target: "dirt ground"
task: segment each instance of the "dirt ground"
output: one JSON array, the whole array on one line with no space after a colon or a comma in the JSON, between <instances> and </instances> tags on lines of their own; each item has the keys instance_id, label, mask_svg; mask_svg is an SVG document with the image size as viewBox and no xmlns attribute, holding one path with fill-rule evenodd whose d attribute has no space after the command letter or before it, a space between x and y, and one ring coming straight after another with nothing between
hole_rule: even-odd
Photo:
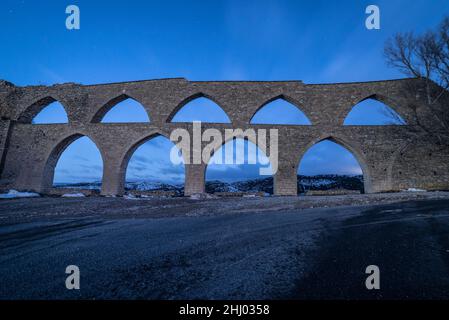
<instances>
[{"instance_id":1,"label":"dirt ground","mask_svg":"<svg viewBox=\"0 0 449 320\"><path fill-rule=\"evenodd\" d=\"M197 201L190 199L165 199L131 200L120 198L93 198L75 199L51 198L0 201L0 300L23 299L141 299L173 300L210 299L264 300L269 299L388 299L449 299L449 194L438 193L416 194L399 194L320 198L275 198L213 199ZM67 290L66 285L66 266L79 266L81 277L80 290ZM376 265L380 271L380 289L368 291L366 267ZM305 209L301 207L337 205L337 207ZM368 202L396 202L389 204L366 205Z\"/></svg>"},{"instance_id":2,"label":"dirt ground","mask_svg":"<svg viewBox=\"0 0 449 320\"><path fill-rule=\"evenodd\" d=\"M89 217L97 217L110 219L125 218L148 218L185 217L210 216L232 214L249 212L253 213L262 212L282 212L292 210L315 208L325 208L347 206L358 206L384 204L415 200L449 199L449 192L402 192L400 193L368 194L331 196L266 197L235 197L204 199L198 200L180 197L176 198L139 198L133 199L106 197L67 198L55 197L28 198L0 200L0 225L11 224L45 219L60 218Z\"/></svg>"}]
</instances>

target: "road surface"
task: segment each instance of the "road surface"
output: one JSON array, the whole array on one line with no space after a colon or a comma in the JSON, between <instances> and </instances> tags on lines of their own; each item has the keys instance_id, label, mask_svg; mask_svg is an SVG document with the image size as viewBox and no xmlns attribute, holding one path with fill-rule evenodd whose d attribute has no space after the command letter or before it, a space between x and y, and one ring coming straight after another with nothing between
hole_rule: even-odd
<instances>
[{"instance_id":1,"label":"road surface","mask_svg":"<svg viewBox=\"0 0 449 320\"><path fill-rule=\"evenodd\" d=\"M76 217L59 217L6 224L0 225L0 299L329 299L449 299L449 200L422 200L373 206L303 209L235 213L224 215L156 218L103 218L99 215ZM380 290L367 290L365 286L365 270L368 265L377 265L380 270ZM68 265L77 265L80 270L80 290L68 290L65 286L65 270Z\"/></svg>"}]
</instances>

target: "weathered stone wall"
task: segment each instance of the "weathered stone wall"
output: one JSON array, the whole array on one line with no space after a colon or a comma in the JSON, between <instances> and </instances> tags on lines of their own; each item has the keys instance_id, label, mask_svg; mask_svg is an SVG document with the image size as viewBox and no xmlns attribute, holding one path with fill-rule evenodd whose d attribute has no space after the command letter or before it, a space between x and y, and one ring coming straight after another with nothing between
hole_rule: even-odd
<instances>
[{"instance_id":1,"label":"weathered stone wall","mask_svg":"<svg viewBox=\"0 0 449 320\"><path fill-rule=\"evenodd\" d=\"M0 173L3 171L5 159L9 145L9 138L11 121L7 120L0 120Z\"/></svg>"},{"instance_id":2,"label":"weathered stone wall","mask_svg":"<svg viewBox=\"0 0 449 320\"><path fill-rule=\"evenodd\" d=\"M437 189L449 189L449 154L448 149L428 142L422 143L415 129L416 117L403 93L404 87L419 80L411 79L358 83L308 85L298 81L274 82L193 82L180 78L95 85L64 84L51 86L38 86L18 87L4 81L0 82L0 116L1 184L5 187L46 192L52 187L54 169L61 154L68 145L78 137L85 135L92 139L99 149L103 159L102 194L123 194L126 168L131 156L138 146L156 135L170 136L171 131L180 127L192 132L192 124L170 122L177 111L190 101L198 97L207 97L220 105L230 118L231 124L202 123L202 129L216 128L223 132L226 128L258 129L263 128L275 128L279 130L279 168L274 177L274 192L278 195L293 195L297 193L296 174L300 160L309 147L325 139L331 139L350 150L360 163L364 174L366 192L378 192L412 188ZM402 116L408 123L404 126L343 126L343 121L354 105L367 98L374 98L387 104ZM258 110L279 96L298 106L312 122L312 126L278 125L254 125L249 122ZM150 123L128 123L106 124L100 123L101 119L114 105L129 97L135 99L143 105L150 117ZM32 118L47 105L57 100L65 107L69 120L69 124L31 124ZM204 192L206 163L200 164L187 164L185 169L185 194ZM422 107L422 118L433 121Z\"/></svg>"}]
</instances>

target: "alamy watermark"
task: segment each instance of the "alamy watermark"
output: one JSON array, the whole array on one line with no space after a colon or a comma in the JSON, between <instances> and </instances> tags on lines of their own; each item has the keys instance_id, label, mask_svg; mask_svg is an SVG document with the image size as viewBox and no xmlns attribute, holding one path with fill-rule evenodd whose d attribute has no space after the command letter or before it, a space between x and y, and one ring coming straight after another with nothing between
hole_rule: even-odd
<instances>
[{"instance_id":1,"label":"alamy watermark","mask_svg":"<svg viewBox=\"0 0 449 320\"><path fill-rule=\"evenodd\" d=\"M365 23L365 25L368 30L379 30L380 28L380 10L378 6L376 5L370 5L366 7L365 13L370 15L366 18Z\"/></svg>"},{"instance_id":2,"label":"alamy watermark","mask_svg":"<svg viewBox=\"0 0 449 320\"><path fill-rule=\"evenodd\" d=\"M80 270L78 266L74 265L70 265L66 267L65 273L70 275L66 278L65 285L68 290L79 290L80 288Z\"/></svg>"},{"instance_id":3,"label":"alamy watermark","mask_svg":"<svg viewBox=\"0 0 449 320\"><path fill-rule=\"evenodd\" d=\"M182 128L177 128L171 132L170 140L176 144L171 150L170 155L170 159L173 164L216 164L237 165L245 163L245 157L247 160L247 164L261 164L259 171L259 175L271 175L276 173L278 169L278 130L261 128L256 130L251 128L247 129L235 128L228 128L221 131L214 128L209 128L203 131L202 129L201 122L193 122L193 127L192 132ZM247 148L244 147L244 140L250 141ZM234 143L227 143L236 140L236 147L234 150ZM221 148L221 146L226 143L226 148Z\"/></svg>"},{"instance_id":4,"label":"alamy watermark","mask_svg":"<svg viewBox=\"0 0 449 320\"><path fill-rule=\"evenodd\" d=\"M79 30L80 28L80 10L78 6L74 5L70 5L66 7L66 11L65 12L70 16L67 16L65 23L67 29L70 30Z\"/></svg>"},{"instance_id":5,"label":"alamy watermark","mask_svg":"<svg viewBox=\"0 0 449 320\"><path fill-rule=\"evenodd\" d=\"M380 10L379 6L375 5L368 5L365 10L365 13L369 15L365 21L365 27L369 30L380 30ZM65 25L68 30L80 30L80 8L76 5L68 5L66 8L65 13L69 15L66 18Z\"/></svg>"},{"instance_id":6,"label":"alamy watermark","mask_svg":"<svg viewBox=\"0 0 449 320\"><path fill-rule=\"evenodd\" d=\"M380 288L380 270L378 266L376 265L368 265L364 273L369 274L365 282L365 285L368 290L379 290Z\"/></svg>"}]
</instances>

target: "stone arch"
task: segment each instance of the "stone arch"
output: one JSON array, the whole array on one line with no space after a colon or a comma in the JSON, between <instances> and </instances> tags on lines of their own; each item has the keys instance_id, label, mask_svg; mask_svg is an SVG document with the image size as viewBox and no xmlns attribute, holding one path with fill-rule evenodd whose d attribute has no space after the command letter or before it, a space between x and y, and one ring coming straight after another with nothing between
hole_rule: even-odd
<instances>
[{"instance_id":1,"label":"stone arch","mask_svg":"<svg viewBox=\"0 0 449 320\"><path fill-rule=\"evenodd\" d=\"M199 92L192 95L191 95L180 102L176 107L176 108L172 110L166 121L167 122L172 122L173 119L178 112L185 106L191 102L197 99L201 98L205 98L211 101L219 107L224 113L227 117L229 121L228 123L232 123L232 119L230 118L228 114L220 103L216 101L216 99L210 95L206 94L202 92Z\"/></svg>"},{"instance_id":2,"label":"stone arch","mask_svg":"<svg viewBox=\"0 0 449 320\"><path fill-rule=\"evenodd\" d=\"M312 125L313 124L309 116L303 109L299 107L300 103L294 99L289 96L284 94L280 94L272 97L259 106L258 107L252 114L249 121L249 124L253 124L253 120L257 113L260 111L269 104L278 100L282 100L290 104L296 108L301 113L305 116L309 123L308 125ZM277 123L272 123L275 124Z\"/></svg>"},{"instance_id":3,"label":"stone arch","mask_svg":"<svg viewBox=\"0 0 449 320\"><path fill-rule=\"evenodd\" d=\"M80 133L73 133L59 140L46 157L46 161L44 167L42 179L41 189L45 191L53 187L53 181L55 170L56 165L62 154L73 142L80 138L84 136L88 137L95 145L99 151L102 159L103 165L103 178L104 176L104 161L105 157L103 152L96 141L90 136L86 134Z\"/></svg>"},{"instance_id":4,"label":"stone arch","mask_svg":"<svg viewBox=\"0 0 449 320\"><path fill-rule=\"evenodd\" d=\"M257 148L260 148L258 144L257 137L257 135L254 137L250 135L245 134L245 131L241 131L235 130L236 134L230 137L225 137L227 136L223 134L224 138L226 139L222 139L221 143L216 143L213 145L213 149L211 154L205 159L204 163L206 166L209 164L210 160L215 153L222 147L227 143L233 140L238 139L247 140L254 144ZM257 130L253 129L252 130L257 134ZM267 142L267 146L268 148L268 144Z\"/></svg>"},{"instance_id":5,"label":"stone arch","mask_svg":"<svg viewBox=\"0 0 449 320\"><path fill-rule=\"evenodd\" d=\"M373 189L372 184L372 176L368 161L363 152L356 146L352 143L348 142L346 138L335 135L331 135L325 134L308 143L303 149L295 168L295 172L297 172L298 168L306 153L310 148L319 143L323 141L328 140L338 144L348 150L356 159L362 170L364 181L364 187L365 193L371 193Z\"/></svg>"},{"instance_id":6,"label":"stone arch","mask_svg":"<svg viewBox=\"0 0 449 320\"><path fill-rule=\"evenodd\" d=\"M248 142L252 144L256 148L256 152L261 152L268 160L268 164L262 166L265 168L271 167L272 164L269 157L267 155L266 150L262 150L262 148L258 145L257 141L258 140L251 136L247 136L243 134L238 134L223 140L220 144L215 144L213 151L210 155L204 162L202 175L205 182L207 179L207 170L210 166L212 157L227 144L237 140L243 140L244 142ZM271 191L266 191L270 193L274 191L274 182L275 172L271 172L271 174L267 175L260 175L259 177L260 179L269 178L273 179L271 183L272 187L271 186ZM248 165L245 160L245 162L243 165ZM244 155L245 159L246 159L246 154ZM258 158L256 158L257 163L258 162ZM233 157L234 160L234 154Z\"/></svg>"},{"instance_id":7,"label":"stone arch","mask_svg":"<svg viewBox=\"0 0 449 320\"><path fill-rule=\"evenodd\" d=\"M42 98L33 103L27 107L25 109L20 115L17 121L21 123L31 124L34 117L40 113L43 109L52 103L57 102L59 102L62 106L67 115L68 121L69 123L70 121L66 108L62 102L52 96L49 95Z\"/></svg>"},{"instance_id":8,"label":"stone arch","mask_svg":"<svg viewBox=\"0 0 449 320\"><path fill-rule=\"evenodd\" d=\"M409 123L407 115L403 111L400 107L398 102L396 100L384 95L376 93L364 95L364 97L351 104L345 111L341 116L339 120L339 125L343 125L350 112L354 109L354 107L363 102L367 100L374 100L384 104L387 107L400 116L403 120L405 125Z\"/></svg>"},{"instance_id":9,"label":"stone arch","mask_svg":"<svg viewBox=\"0 0 449 320\"><path fill-rule=\"evenodd\" d=\"M151 115L149 113L147 108L141 103L136 99L128 94L123 93L111 99L100 107L100 109L98 109L93 117L90 122L93 123L100 123L104 117L113 107L122 102L128 99L131 99L139 103L144 109L147 114L149 119L151 119Z\"/></svg>"},{"instance_id":10,"label":"stone arch","mask_svg":"<svg viewBox=\"0 0 449 320\"><path fill-rule=\"evenodd\" d=\"M129 162L132 156L140 146L149 141L157 137L161 136L165 138L170 141L170 137L165 133L161 131L157 130L153 132L142 137L140 137L131 144L125 151L121 158L120 163L119 172L119 176L121 188L124 188L126 177L126 173ZM184 163L184 170L186 170L186 166ZM183 154L184 157L186 156ZM184 158L185 163L186 162Z\"/></svg>"}]
</instances>

